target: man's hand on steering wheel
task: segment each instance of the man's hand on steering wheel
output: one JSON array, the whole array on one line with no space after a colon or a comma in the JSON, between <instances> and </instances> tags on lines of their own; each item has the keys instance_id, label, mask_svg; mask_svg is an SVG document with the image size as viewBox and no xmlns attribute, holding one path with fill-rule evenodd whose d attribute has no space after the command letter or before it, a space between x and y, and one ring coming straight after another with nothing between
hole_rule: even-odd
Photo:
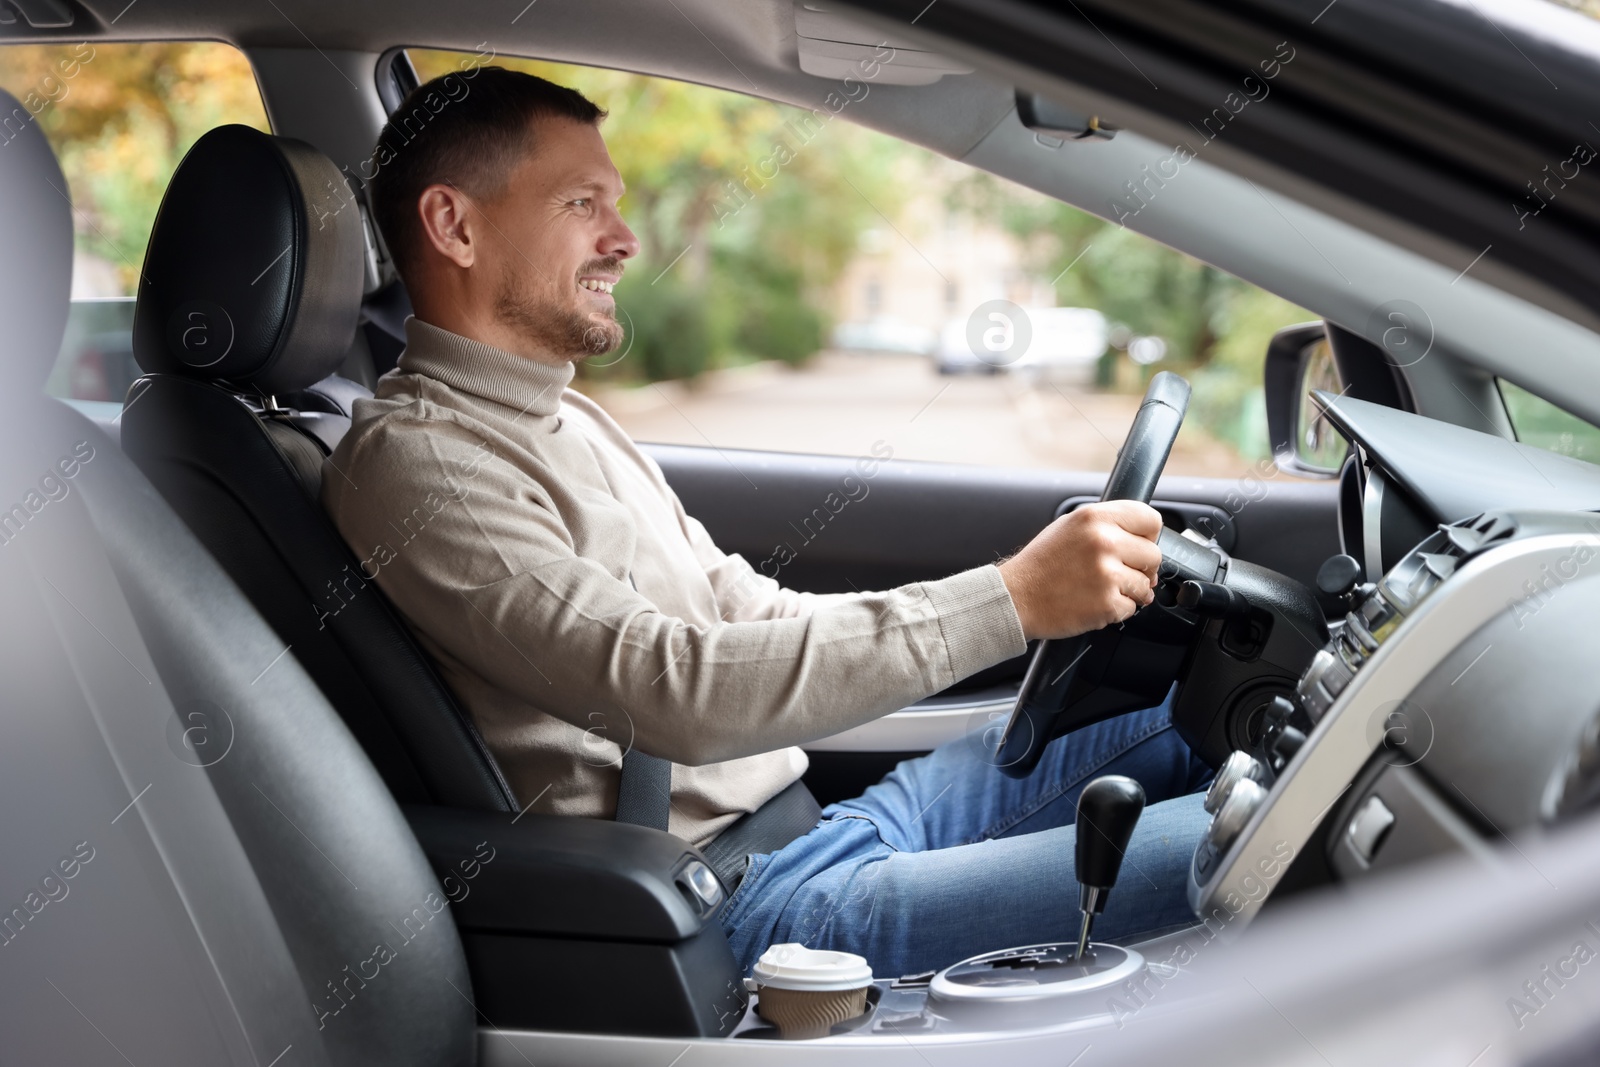
<instances>
[{"instance_id":1,"label":"man's hand on steering wheel","mask_svg":"<svg viewBox=\"0 0 1600 1067\"><path fill-rule=\"evenodd\" d=\"M1162 555L1156 544L1163 523L1158 512L1147 504L1132 500L1113 500L1082 506L1052 522L1019 552L999 565L1026 638L1061 639L1093 631L1127 620L1139 607L1150 604Z\"/></svg>"},{"instance_id":2,"label":"man's hand on steering wheel","mask_svg":"<svg viewBox=\"0 0 1600 1067\"><path fill-rule=\"evenodd\" d=\"M1026 635L1039 640L1008 723L993 753L995 766L1013 778L1031 774L1050 739L1113 713L1091 707L1089 716L1063 720L1075 686L1080 662L1097 648L1107 652L1119 643L1118 633L1104 628L1125 620L1153 598L1153 585L1163 556L1158 546L1163 529L1158 513L1148 506L1182 423L1191 392L1187 382L1169 371L1154 375L1107 481L1100 504L1082 507L1055 522L1001 569Z\"/></svg>"}]
</instances>

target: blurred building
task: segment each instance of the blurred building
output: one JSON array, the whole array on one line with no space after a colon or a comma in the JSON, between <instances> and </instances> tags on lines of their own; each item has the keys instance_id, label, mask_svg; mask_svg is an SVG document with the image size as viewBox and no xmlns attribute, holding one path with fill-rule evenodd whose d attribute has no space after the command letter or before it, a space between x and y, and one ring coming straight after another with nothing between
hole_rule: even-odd
<instances>
[{"instance_id":1,"label":"blurred building","mask_svg":"<svg viewBox=\"0 0 1600 1067\"><path fill-rule=\"evenodd\" d=\"M952 320L964 321L982 302L1003 298L1025 308L1053 307L1056 302L1051 280L1026 270L1023 244L997 223L947 208L942 189L935 187L913 198L894 220L864 231L856 255L845 268L835 290L833 309L836 347L898 351L931 352L942 328Z\"/></svg>"}]
</instances>

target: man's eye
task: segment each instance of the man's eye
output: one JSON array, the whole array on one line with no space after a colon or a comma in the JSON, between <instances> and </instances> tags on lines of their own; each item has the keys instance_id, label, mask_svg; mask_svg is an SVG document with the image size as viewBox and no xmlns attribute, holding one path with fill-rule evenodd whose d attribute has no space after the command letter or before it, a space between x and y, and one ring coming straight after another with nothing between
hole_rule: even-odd
<instances>
[{"instance_id":1,"label":"man's eye","mask_svg":"<svg viewBox=\"0 0 1600 1067\"><path fill-rule=\"evenodd\" d=\"M592 201L588 198L580 198L571 202L571 206L583 207L587 207Z\"/></svg>"}]
</instances>

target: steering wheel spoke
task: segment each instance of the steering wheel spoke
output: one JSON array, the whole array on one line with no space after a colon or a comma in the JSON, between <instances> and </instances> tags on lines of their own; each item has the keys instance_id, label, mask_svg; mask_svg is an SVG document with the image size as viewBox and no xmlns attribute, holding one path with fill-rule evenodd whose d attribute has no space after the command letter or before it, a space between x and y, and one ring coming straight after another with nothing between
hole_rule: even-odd
<instances>
[{"instance_id":1,"label":"steering wheel spoke","mask_svg":"<svg viewBox=\"0 0 1600 1067\"><path fill-rule=\"evenodd\" d=\"M1083 716L1073 716L1069 724L1062 721L1084 663L1095 659L1097 653L1118 643L1122 625L1066 639L1040 641L993 759L998 767L1012 777L1024 777L1035 769L1046 745L1057 736L1124 710L1115 699L1100 701ZM1186 414L1190 393L1189 382L1172 372L1160 372L1152 380L1107 481L1101 500L1131 499L1149 503ZM1216 553L1186 541L1180 566L1184 572L1205 572L1208 556L1215 561ZM1163 538L1165 571L1167 552L1179 547Z\"/></svg>"}]
</instances>

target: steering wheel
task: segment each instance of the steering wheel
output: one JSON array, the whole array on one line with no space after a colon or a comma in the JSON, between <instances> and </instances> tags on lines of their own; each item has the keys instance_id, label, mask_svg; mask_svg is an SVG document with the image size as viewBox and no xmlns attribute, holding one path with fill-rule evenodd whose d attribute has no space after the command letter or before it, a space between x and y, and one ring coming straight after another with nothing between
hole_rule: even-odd
<instances>
[{"instance_id":1,"label":"steering wheel","mask_svg":"<svg viewBox=\"0 0 1600 1067\"><path fill-rule=\"evenodd\" d=\"M1060 640L1043 640L1038 644L1009 721L994 753L997 767L1012 777L1023 778L1034 770L1046 745L1063 731L1059 724L1077 668L1097 640L1116 631L1109 628ZM1101 501L1127 499L1149 503L1182 423L1190 397L1190 383L1170 371L1154 375L1110 474Z\"/></svg>"}]
</instances>

